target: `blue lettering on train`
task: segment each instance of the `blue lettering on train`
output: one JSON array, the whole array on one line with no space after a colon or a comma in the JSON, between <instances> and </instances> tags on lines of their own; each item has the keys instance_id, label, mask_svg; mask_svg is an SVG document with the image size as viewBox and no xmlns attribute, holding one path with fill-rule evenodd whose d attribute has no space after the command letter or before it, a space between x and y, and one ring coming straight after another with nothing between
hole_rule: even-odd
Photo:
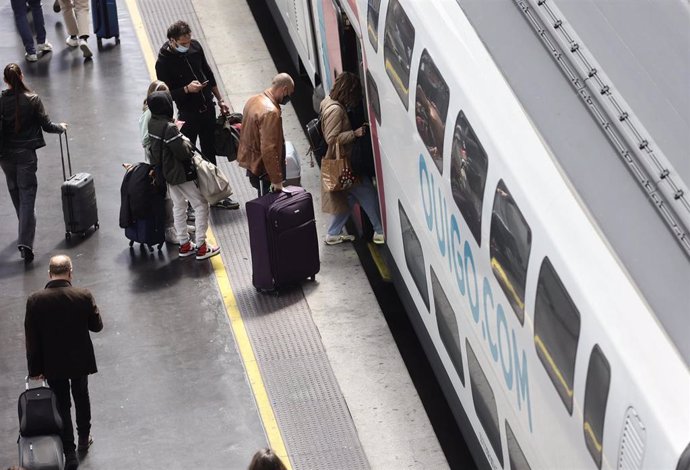
<instances>
[{"instance_id":1,"label":"blue lettering on train","mask_svg":"<svg viewBox=\"0 0 690 470\"><path fill-rule=\"evenodd\" d=\"M449 270L454 277L459 295L467 299L475 326L482 331L482 337L487 344L491 357L496 364L500 363L506 388L511 392L515 387L517 408L526 412L531 433L532 431L532 419L527 358L524 349L517 342L515 330L509 326L503 305L499 302L495 302L490 280L486 277L478 279L474 253L467 240L462 240L459 220L454 213L449 215L447 203L441 184L436 187L436 180L429 170L423 155L419 155L419 172L421 196L427 229L435 236L441 256L447 258ZM480 304L483 309L483 318L480 311Z\"/></svg>"}]
</instances>

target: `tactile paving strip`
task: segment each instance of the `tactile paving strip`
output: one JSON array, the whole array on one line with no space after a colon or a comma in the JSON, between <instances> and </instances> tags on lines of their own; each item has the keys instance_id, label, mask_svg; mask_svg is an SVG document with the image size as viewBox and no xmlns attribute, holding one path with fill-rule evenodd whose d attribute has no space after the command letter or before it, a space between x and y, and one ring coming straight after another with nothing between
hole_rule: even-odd
<instances>
[{"instance_id":1,"label":"tactile paving strip","mask_svg":"<svg viewBox=\"0 0 690 470\"><path fill-rule=\"evenodd\" d=\"M353 470L370 468L360 443L350 414L325 352L322 342L301 288L296 288L283 292L278 296L259 294L251 283L251 260L246 212L243 204L240 210L211 210L211 223L215 236L222 249L221 254L243 319L284 441L294 469L342 469ZM139 0L138 4L155 52L164 41L168 25L180 18L189 23L195 37L204 43L203 32L191 2L178 0ZM230 180L235 192L233 197L242 202L256 197L255 189L250 186L243 170L223 158L219 158L219 165ZM218 73L213 58L208 57L211 67Z\"/></svg>"}]
</instances>

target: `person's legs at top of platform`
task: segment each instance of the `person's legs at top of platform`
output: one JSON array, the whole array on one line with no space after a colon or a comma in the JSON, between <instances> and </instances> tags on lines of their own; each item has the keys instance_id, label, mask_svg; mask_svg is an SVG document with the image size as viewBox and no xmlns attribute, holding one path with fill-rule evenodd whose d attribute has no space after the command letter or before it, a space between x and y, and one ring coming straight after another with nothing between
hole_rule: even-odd
<instances>
[{"instance_id":1,"label":"person's legs at top of platform","mask_svg":"<svg viewBox=\"0 0 690 470\"><path fill-rule=\"evenodd\" d=\"M174 185L168 184L168 190L173 203L173 213L175 226L180 244L179 253L180 258L195 255L197 260L206 259L216 255L220 252L220 248L216 246L211 245L206 242L206 232L208 228L209 209L209 205L200 192L194 181L186 181L186 182ZM187 208L188 202L193 207L195 214L195 231L196 244L191 242L187 228Z\"/></svg>"},{"instance_id":2,"label":"person's legs at top of platform","mask_svg":"<svg viewBox=\"0 0 690 470\"><path fill-rule=\"evenodd\" d=\"M42 8L41 4L41 0L11 0L11 4L14 14L16 25L25 49L25 56L28 62L33 62L38 60L39 55L52 51L52 45L46 42L46 33ZM36 45L27 17L28 8L32 14L34 27L36 31Z\"/></svg>"},{"instance_id":3,"label":"person's legs at top of platform","mask_svg":"<svg viewBox=\"0 0 690 470\"><path fill-rule=\"evenodd\" d=\"M369 177L365 176L360 179L360 182L352 187L349 191L348 199L351 207L355 199L365 212L373 226L374 232L372 241L376 244L383 244L385 241L381 219L377 192L372 183Z\"/></svg>"},{"instance_id":4,"label":"person's legs at top of platform","mask_svg":"<svg viewBox=\"0 0 690 470\"><path fill-rule=\"evenodd\" d=\"M27 149L16 149L8 153L0 160L0 165L6 177L7 186L18 217L18 234L17 245L24 256L33 257L33 247L36 227L35 202L37 191L37 159L35 150ZM24 258L28 263L32 260Z\"/></svg>"},{"instance_id":5,"label":"person's legs at top of platform","mask_svg":"<svg viewBox=\"0 0 690 470\"><path fill-rule=\"evenodd\" d=\"M90 13L89 0L60 0L60 5L67 30L69 35L66 40L66 44L71 47L79 47L82 51L84 58L91 58L93 54L87 42L90 32Z\"/></svg>"}]
</instances>

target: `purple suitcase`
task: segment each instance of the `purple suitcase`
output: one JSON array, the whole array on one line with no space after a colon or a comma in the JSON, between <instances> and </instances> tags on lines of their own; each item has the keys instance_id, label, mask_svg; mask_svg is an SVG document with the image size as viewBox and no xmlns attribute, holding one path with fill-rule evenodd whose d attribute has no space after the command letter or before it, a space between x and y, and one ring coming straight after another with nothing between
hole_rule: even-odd
<instances>
[{"instance_id":1,"label":"purple suitcase","mask_svg":"<svg viewBox=\"0 0 690 470\"><path fill-rule=\"evenodd\" d=\"M272 291L286 285L297 283L308 278L314 279L320 269L319 250L312 197L310 193L299 187L288 186L281 193L270 193L246 203L246 208L249 227L253 284L259 291Z\"/></svg>"}]
</instances>

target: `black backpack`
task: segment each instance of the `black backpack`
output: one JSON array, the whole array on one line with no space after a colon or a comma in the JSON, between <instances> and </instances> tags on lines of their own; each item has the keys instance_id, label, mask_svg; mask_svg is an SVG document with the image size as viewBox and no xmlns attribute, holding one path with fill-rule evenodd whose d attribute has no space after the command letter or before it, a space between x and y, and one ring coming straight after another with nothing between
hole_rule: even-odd
<instances>
[{"instance_id":1,"label":"black backpack","mask_svg":"<svg viewBox=\"0 0 690 470\"><path fill-rule=\"evenodd\" d=\"M306 131L310 146L310 150L316 159L318 166L321 167L321 161L327 152L328 146L323 135L321 124L321 116L313 119L306 125Z\"/></svg>"},{"instance_id":2,"label":"black backpack","mask_svg":"<svg viewBox=\"0 0 690 470\"><path fill-rule=\"evenodd\" d=\"M20 424L20 433L22 437L55 434L60 434L63 427L63 423L57 408L57 403L56 398L53 392L46 384L44 379L43 386L34 388L29 388L29 379L27 376L26 381L26 389L20 396L18 402L18 412Z\"/></svg>"},{"instance_id":3,"label":"black backpack","mask_svg":"<svg viewBox=\"0 0 690 470\"><path fill-rule=\"evenodd\" d=\"M239 144L241 124L243 117L242 113L233 113L226 115L218 115L215 127L215 139L216 155L226 156L230 162L236 160Z\"/></svg>"}]
</instances>

